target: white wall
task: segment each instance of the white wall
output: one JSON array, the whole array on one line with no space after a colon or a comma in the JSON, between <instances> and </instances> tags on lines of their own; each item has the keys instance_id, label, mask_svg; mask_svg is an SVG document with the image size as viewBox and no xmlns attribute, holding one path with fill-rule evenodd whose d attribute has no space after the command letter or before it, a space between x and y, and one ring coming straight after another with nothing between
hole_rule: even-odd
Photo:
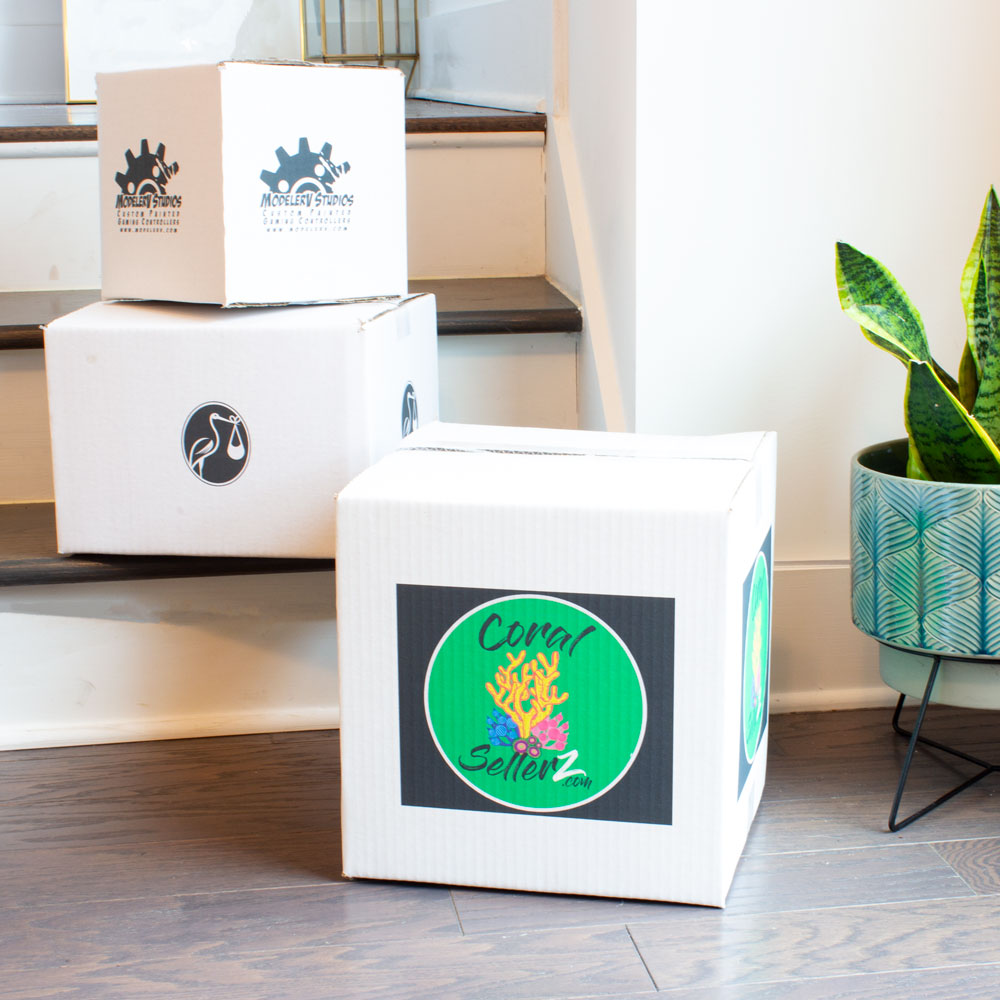
<instances>
[{"instance_id":1,"label":"white wall","mask_svg":"<svg viewBox=\"0 0 1000 1000\"><path fill-rule=\"evenodd\" d=\"M62 36L62 0L0 0L0 103L39 103L62 102L64 93L64 82Z\"/></svg>"},{"instance_id":2,"label":"white wall","mask_svg":"<svg viewBox=\"0 0 1000 1000\"><path fill-rule=\"evenodd\" d=\"M211 63L227 59L300 59L303 48L299 4L280 0L156 0L89 0L84 4L71 2L66 5L66 42L67 90L72 101L92 101L96 99L95 73L102 72Z\"/></svg>"},{"instance_id":3,"label":"white wall","mask_svg":"<svg viewBox=\"0 0 1000 1000\"><path fill-rule=\"evenodd\" d=\"M0 143L0 219L6 238L0 242L0 291L83 289L100 286L100 263L97 142L78 142Z\"/></svg>"},{"instance_id":4,"label":"white wall","mask_svg":"<svg viewBox=\"0 0 1000 1000\"><path fill-rule=\"evenodd\" d=\"M549 140L548 268L557 281L587 301L571 216L585 213L591 229L627 426L651 432L706 433L752 428L779 430L779 560L844 560L847 555L847 462L862 445L902 434L903 368L871 347L839 310L833 276L833 242L844 238L890 263L923 312L938 359L954 370L964 334L957 284L988 185L1000 179L1000 131L992 127L1000 104L1000 66L990 52L1000 26L1000 5L984 0L949 6L936 0L847 0L832 6L773 0L751 5L725 0L689 4L627 0L610 13L602 0L555 0L568 11L565 118L582 180L583 206L566 202L561 150ZM597 378L583 371L580 410L590 424L601 419Z\"/></svg>"},{"instance_id":5,"label":"white wall","mask_svg":"<svg viewBox=\"0 0 1000 1000\"><path fill-rule=\"evenodd\" d=\"M637 429L650 431L707 432L760 427L779 430L778 558L788 561L846 559L848 460L863 445L902 435L903 367L868 344L838 308L833 271L834 241L843 238L883 260L894 270L922 312L940 363L955 371L964 334L958 282L989 184L1000 181L1000 67L993 48L1000 31L1000 6L991 0L947 4L938 0L843 0L831 5L772 0L751 5L728 0L666 5L645 0L637 24Z\"/></svg>"},{"instance_id":6,"label":"white wall","mask_svg":"<svg viewBox=\"0 0 1000 1000\"><path fill-rule=\"evenodd\" d=\"M526 111L544 110L551 81L551 4L543 0L420 0L418 8L420 41L420 58L410 96Z\"/></svg>"},{"instance_id":7,"label":"white wall","mask_svg":"<svg viewBox=\"0 0 1000 1000\"><path fill-rule=\"evenodd\" d=\"M612 9L602 0L553 0L553 105L547 145L547 273L574 299L582 303L585 325L581 346L579 374L580 426L590 429L631 430L635 423L636 155L636 87L635 64L636 0L620 0Z\"/></svg>"}]
</instances>

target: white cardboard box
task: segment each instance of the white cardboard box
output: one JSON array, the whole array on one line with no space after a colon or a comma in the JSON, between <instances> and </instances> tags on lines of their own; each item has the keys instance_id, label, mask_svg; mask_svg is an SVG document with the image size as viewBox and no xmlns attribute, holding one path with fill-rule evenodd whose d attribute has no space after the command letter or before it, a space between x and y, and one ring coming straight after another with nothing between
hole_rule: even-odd
<instances>
[{"instance_id":1,"label":"white cardboard box","mask_svg":"<svg viewBox=\"0 0 1000 1000\"><path fill-rule=\"evenodd\" d=\"M97 75L103 298L151 299L231 305L325 302L407 294L404 75L391 68L230 62L218 64Z\"/></svg>"},{"instance_id":2,"label":"white cardboard box","mask_svg":"<svg viewBox=\"0 0 1000 1000\"><path fill-rule=\"evenodd\" d=\"M772 432L688 438L438 424L423 429L352 482L338 497L338 619L342 730L344 870L354 876L676 901L722 906L763 789L765 773L776 437Z\"/></svg>"},{"instance_id":3,"label":"white cardboard box","mask_svg":"<svg viewBox=\"0 0 1000 1000\"><path fill-rule=\"evenodd\" d=\"M332 557L335 549L335 495L354 475L395 447L419 419L436 420L438 388L435 300L430 294L405 299L337 305L235 310L193 305L97 303L54 321L46 330L45 342L58 540L61 552L251 556Z\"/></svg>"}]
</instances>

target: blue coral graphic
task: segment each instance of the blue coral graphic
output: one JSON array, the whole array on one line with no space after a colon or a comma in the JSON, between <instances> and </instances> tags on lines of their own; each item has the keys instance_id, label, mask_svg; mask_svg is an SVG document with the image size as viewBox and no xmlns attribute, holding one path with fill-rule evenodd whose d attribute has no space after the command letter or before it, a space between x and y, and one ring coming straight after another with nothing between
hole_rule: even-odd
<instances>
[{"instance_id":1,"label":"blue coral graphic","mask_svg":"<svg viewBox=\"0 0 1000 1000\"><path fill-rule=\"evenodd\" d=\"M519 731L517 726L511 718L498 709L494 709L487 719L487 733L490 743L495 746L510 747L519 736Z\"/></svg>"}]
</instances>

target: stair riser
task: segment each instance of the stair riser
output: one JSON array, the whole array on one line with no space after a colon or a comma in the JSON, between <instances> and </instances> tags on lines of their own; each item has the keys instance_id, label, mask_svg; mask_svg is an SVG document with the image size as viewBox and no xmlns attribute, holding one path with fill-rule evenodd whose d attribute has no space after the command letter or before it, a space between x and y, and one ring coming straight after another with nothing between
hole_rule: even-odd
<instances>
[{"instance_id":1,"label":"stair riser","mask_svg":"<svg viewBox=\"0 0 1000 1000\"><path fill-rule=\"evenodd\" d=\"M409 271L412 277L521 276L545 272L543 135L539 133L472 134L467 136L413 134L407 137ZM0 218L5 219L5 238L0 244L0 291L99 287L100 283L97 148L97 143L0 144Z\"/></svg>"},{"instance_id":2,"label":"stair riser","mask_svg":"<svg viewBox=\"0 0 1000 1000\"><path fill-rule=\"evenodd\" d=\"M52 498L52 478L48 415L43 352L38 350L0 351L0 428L4 429L0 437L0 503Z\"/></svg>"},{"instance_id":3,"label":"stair riser","mask_svg":"<svg viewBox=\"0 0 1000 1000\"><path fill-rule=\"evenodd\" d=\"M331 571L254 576L245 576L0 589L0 641L6 667L0 689L0 749L331 727L338 723L337 669L334 576Z\"/></svg>"}]
</instances>

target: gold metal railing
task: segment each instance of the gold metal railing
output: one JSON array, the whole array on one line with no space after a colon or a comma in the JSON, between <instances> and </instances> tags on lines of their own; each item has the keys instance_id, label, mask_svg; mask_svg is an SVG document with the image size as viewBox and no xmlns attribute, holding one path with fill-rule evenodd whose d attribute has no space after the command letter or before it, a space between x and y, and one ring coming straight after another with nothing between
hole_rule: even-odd
<instances>
[{"instance_id":1,"label":"gold metal railing","mask_svg":"<svg viewBox=\"0 0 1000 1000\"><path fill-rule=\"evenodd\" d=\"M300 0L302 56L305 60L333 63L352 63L395 66L404 70L408 87L418 60L417 0L304 0Z\"/></svg>"}]
</instances>

